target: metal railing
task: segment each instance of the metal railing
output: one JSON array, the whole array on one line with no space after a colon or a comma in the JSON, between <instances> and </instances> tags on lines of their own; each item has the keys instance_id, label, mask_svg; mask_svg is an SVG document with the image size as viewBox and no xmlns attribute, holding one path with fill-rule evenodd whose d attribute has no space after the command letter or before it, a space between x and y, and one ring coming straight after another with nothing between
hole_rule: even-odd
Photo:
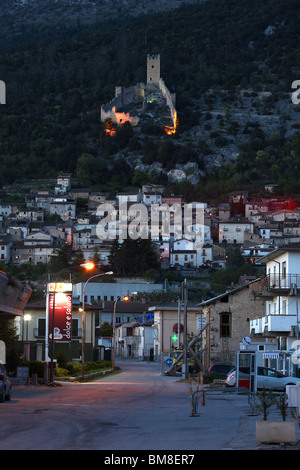
<instances>
[{"instance_id":1,"label":"metal railing","mask_svg":"<svg viewBox=\"0 0 300 470\"><path fill-rule=\"evenodd\" d=\"M262 294L265 292L275 291L280 289L287 290L300 289L300 274L276 274L272 273L267 275L256 281L250 285L250 292L255 295L256 294Z\"/></svg>"},{"instance_id":2,"label":"metal railing","mask_svg":"<svg viewBox=\"0 0 300 470\"><path fill-rule=\"evenodd\" d=\"M267 285L269 289L285 289L300 288L300 274L271 274L273 273L266 275L267 279Z\"/></svg>"}]
</instances>

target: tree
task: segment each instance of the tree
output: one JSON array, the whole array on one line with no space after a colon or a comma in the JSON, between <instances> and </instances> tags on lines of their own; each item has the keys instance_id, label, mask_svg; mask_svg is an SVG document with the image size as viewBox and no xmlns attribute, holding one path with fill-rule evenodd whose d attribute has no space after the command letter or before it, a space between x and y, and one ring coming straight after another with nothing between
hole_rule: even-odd
<instances>
[{"instance_id":1,"label":"tree","mask_svg":"<svg viewBox=\"0 0 300 470\"><path fill-rule=\"evenodd\" d=\"M72 265L73 260L73 256L72 251L70 246L66 245L62 245L57 251L56 255L52 257L48 265L50 273L55 273L60 271L65 268Z\"/></svg>"},{"instance_id":2,"label":"tree","mask_svg":"<svg viewBox=\"0 0 300 470\"><path fill-rule=\"evenodd\" d=\"M276 404L276 397L273 392L272 390L267 390L264 388L256 394L259 399L260 403L260 406L258 403L257 408L257 409L263 413L263 417L264 421L267 421L268 411L268 410L271 406Z\"/></svg>"},{"instance_id":3,"label":"tree","mask_svg":"<svg viewBox=\"0 0 300 470\"><path fill-rule=\"evenodd\" d=\"M138 275L144 274L149 269L158 269L158 254L152 240L148 239L140 239L134 240L129 238L121 242L114 240L109 258L110 265L114 273L118 274L127 275L129 274Z\"/></svg>"},{"instance_id":4,"label":"tree","mask_svg":"<svg viewBox=\"0 0 300 470\"><path fill-rule=\"evenodd\" d=\"M7 345L11 344L18 340L17 330L14 324L13 320L5 320L0 322L0 340L1 340Z\"/></svg>"},{"instance_id":5,"label":"tree","mask_svg":"<svg viewBox=\"0 0 300 470\"><path fill-rule=\"evenodd\" d=\"M112 337L113 335L113 329L112 324L108 323L110 322L104 321L99 328L99 336L102 337Z\"/></svg>"},{"instance_id":6,"label":"tree","mask_svg":"<svg viewBox=\"0 0 300 470\"><path fill-rule=\"evenodd\" d=\"M87 153L82 153L78 159L77 163L76 172L76 176L84 182L84 183L93 185L101 183L105 183L108 175L108 171L107 164L104 158L99 157L95 157L91 154Z\"/></svg>"}]
</instances>

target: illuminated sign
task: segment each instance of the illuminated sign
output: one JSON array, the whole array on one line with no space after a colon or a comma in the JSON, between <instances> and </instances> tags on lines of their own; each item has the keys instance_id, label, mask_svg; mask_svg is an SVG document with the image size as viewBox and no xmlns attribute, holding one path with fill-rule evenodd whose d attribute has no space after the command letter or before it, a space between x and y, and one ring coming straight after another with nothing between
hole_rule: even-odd
<instances>
[{"instance_id":1,"label":"illuminated sign","mask_svg":"<svg viewBox=\"0 0 300 470\"><path fill-rule=\"evenodd\" d=\"M72 319L72 283L57 283L56 285L53 283L48 285L49 300L48 309L49 314L48 321L49 328L48 329L48 339L52 341L52 334L54 334L54 341L71 341ZM54 328L53 325L53 317L54 319ZM53 302L55 297L55 303Z\"/></svg>"},{"instance_id":2,"label":"illuminated sign","mask_svg":"<svg viewBox=\"0 0 300 470\"><path fill-rule=\"evenodd\" d=\"M48 285L48 292L54 292L55 289L55 293L58 292L72 292L72 284L70 283L51 283L49 284Z\"/></svg>"}]
</instances>

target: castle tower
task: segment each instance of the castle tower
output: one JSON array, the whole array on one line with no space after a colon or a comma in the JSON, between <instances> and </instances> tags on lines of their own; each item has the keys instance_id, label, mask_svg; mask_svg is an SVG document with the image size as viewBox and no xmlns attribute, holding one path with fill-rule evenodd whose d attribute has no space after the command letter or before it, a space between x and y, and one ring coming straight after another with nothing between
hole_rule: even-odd
<instances>
[{"instance_id":1,"label":"castle tower","mask_svg":"<svg viewBox=\"0 0 300 470\"><path fill-rule=\"evenodd\" d=\"M160 55L149 55L148 53L147 58L147 83L157 83L158 85L160 78Z\"/></svg>"}]
</instances>

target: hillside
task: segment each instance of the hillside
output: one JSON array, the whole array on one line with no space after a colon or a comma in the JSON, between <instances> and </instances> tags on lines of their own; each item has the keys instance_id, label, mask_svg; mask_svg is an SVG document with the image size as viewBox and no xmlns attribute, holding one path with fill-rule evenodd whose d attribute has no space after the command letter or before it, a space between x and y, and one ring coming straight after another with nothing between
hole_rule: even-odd
<instances>
[{"instance_id":1,"label":"hillside","mask_svg":"<svg viewBox=\"0 0 300 470\"><path fill-rule=\"evenodd\" d=\"M194 197L221 197L227 190L238 189L245 184L259 189L266 182L278 183L283 191L299 192L300 160L297 132L299 127L299 107L291 102L291 83L300 77L299 50L299 12L297 0L283 1L209 0L205 2L186 2L177 9L166 11L167 5L177 6L180 2L147 2L65 1L30 0L21 2L4 1L0 24L2 49L0 53L1 79L5 81L7 90L7 104L0 107L0 137L1 185L23 179L53 177L60 171L67 171L80 178L83 183L99 189L116 190L138 185L148 179L168 184L179 182L175 188ZM99 118L101 105L113 98L115 85L129 86L145 81L147 53L161 55L161 74L169 89L176 92L179 128L175 136L162 135L151 124L138 135L131 129L121 129L113 139L104 135Z\"/></svg>"}]
</instances>

